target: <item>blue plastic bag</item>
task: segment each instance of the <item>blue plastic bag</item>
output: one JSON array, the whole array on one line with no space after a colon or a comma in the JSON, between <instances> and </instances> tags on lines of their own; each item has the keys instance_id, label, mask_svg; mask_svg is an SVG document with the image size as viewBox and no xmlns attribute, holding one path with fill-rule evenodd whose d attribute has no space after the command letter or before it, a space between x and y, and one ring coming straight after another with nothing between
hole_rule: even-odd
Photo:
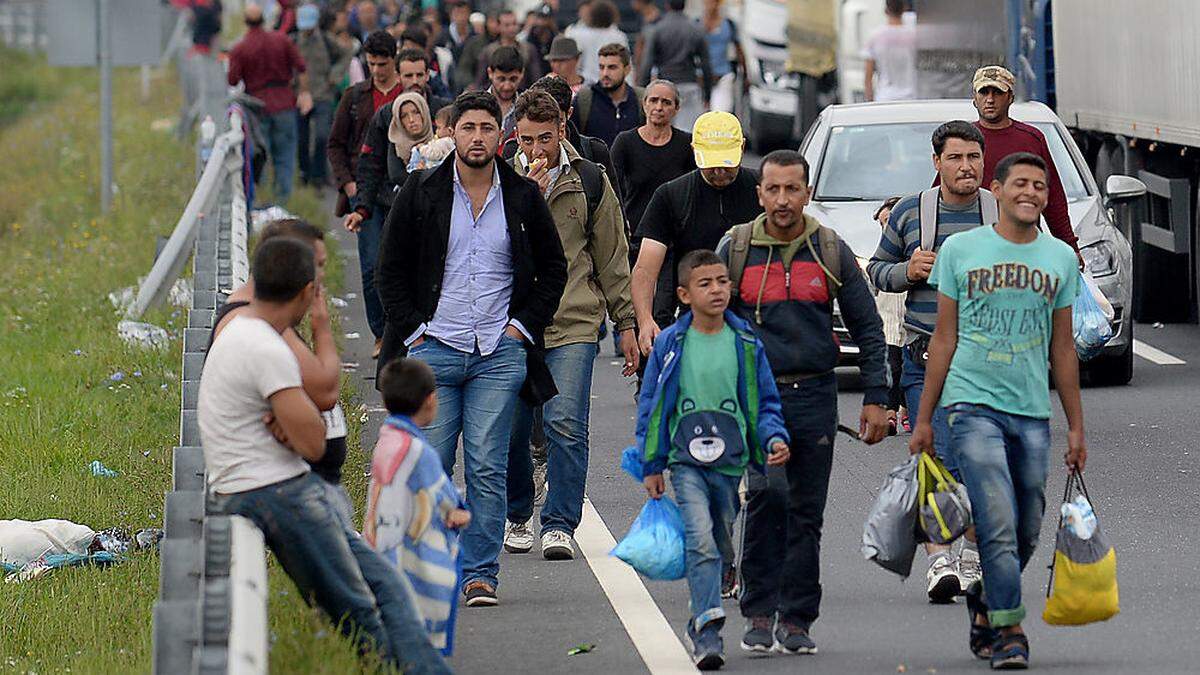
<instances>
[{"instance_id":1,"label":"blue plastic bag","mask_svg":"<svg viewBox=\"0 0 1200 675\"><path fill-rule=\"evenodd\" d=\"M1113 337L1111 322L1112 317L1110 313L1106 313L1096 297L1100 292L1089 274L1081 274L1080 291L1072 308L1073 336L1078 356L1081 361L1086 361L1100 354L1104 347ZM1111 313L1111 304L1108 309Z\"/></svg>"},{"instance_id":2,"label":"blue plastic bag","mask_svg":"<svg viewBox=\"0 0 1200 675\"><path fill-rule=\"evenodd\" d=\"M669 581L682 579L685 574L685 536L683 520L677 505L668 497L648 500L625 537L610 552L649 579Z\"/></svg>"},{"instance_id":3,"label":"blue plastic bag","mask_svg":"<svg viewBox=\"0 0 1200 675\"><path fill-rule=\"evenodd\" d=\"M629 446L623 451L621 459L621 468L640 484L644 481L643 469L640 452L636 446Z\"/></svg>"}]
</instances>

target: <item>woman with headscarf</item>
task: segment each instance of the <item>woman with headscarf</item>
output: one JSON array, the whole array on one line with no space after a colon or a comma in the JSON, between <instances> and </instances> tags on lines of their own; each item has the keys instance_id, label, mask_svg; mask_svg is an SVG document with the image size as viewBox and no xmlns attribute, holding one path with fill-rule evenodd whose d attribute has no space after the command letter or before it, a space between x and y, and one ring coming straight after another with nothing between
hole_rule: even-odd
<instances>
[{"instance_id":1,"label":"woman with headscarf","mask_svg":"<svg viewBox=\"0 0 1200 675\"><path fill-rule=\"evenodd\" d=\"M358 191L353 204L354 210L345 217L345 227L351 231L357 231L361 222L370 217L376 209L381 210L385 221L395 195L408 177L407 167L414 148L434 140L432 120L424 94L416 92L407 92L397 97L395 101L383 105L375 114L366 131L356 172ZM372 357L378 357L381 341L377 338Z\"/></svg>"}]
</instances>

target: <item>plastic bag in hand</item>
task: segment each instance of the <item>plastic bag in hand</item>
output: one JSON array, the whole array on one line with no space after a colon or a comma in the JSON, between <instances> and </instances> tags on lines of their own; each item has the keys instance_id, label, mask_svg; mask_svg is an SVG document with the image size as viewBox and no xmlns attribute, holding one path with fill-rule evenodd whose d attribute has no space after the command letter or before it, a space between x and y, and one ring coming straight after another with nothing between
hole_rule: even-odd
<instances>
[{"instance_id":1,"label":"plastic bag in hand","mask_svg":"<svg viewBox=\"0 0 1200 675\"><path fill-rule=\"evenodd\" d=\"M872 560L884 568L906 578L909 574L917 545L916 534L919 490L918 475L919 458L914 456L891 471L880 491L864 525L862 552L866 559Z\"/></svg>"},{"instance_id":2,"label":"plastic bag in hand","mask_svg":"<svg viewBox=\"0 0 1200 675\"><path fill-rule=\"evenodd\" d=\"M1082 537L1065 517L1060 520L1051 570L1047 601L1043 614L1044 622L1053 625L1081 625L1106 620L1119 613L1119 594L1116 573L1116 556L1092 511L1092 527L1088 537ZM1086 505L1091 513L1091 503L1081 474L1072 473L1068 478L1063 500L1064 506L1074 504ZM1074 491L1082 492L1082 502L1073 502L1069 499Z\"/></svg>"},{"instance_id":3,"label":"plastic bag in hand","mask_svg":"<svg viewBox=\"0 0 1200 675\"><path fill-rule=\"evenodd\" d=\"M621 468L635 480L640 484L644 481L643 469L640 452L636 446L629 446L623 451L621 461Z\"/></svg>"},{"instance_id":4,"label":"plastic bag in hand","mask_svg":"<svg viewBox=\"0 0 1200 675\"><path fill-rule=\"evenodd\" d=\"M1089 274L1083 273L1081 277L1081 289L1072 309L1073 333L1077 353L1081 361L1086 361L1100 354L1103 348L1114 336L1111 324L1114 311Z\"/></svg>"},{"instance_id":5,"label":"plastic bag in hand","mask_svg":"<svg viewBox=\"0 0 1200 675\"><path fill-rule=\"evenodd\" d=\"M920 464L918 472L919 494L918 520L920 528L919 535L929 542L941 545L948 545L964 534L971 524L970 502L964 485L955 480L939 459L922 452L919 460Z\"/></svg>"},{"instance_id":6,"label":"plastic bag in hand","mask_svg":"<svg viewBox=\"0 0 1200 675\"><path fill-rule=\"evenodd\" d=\"M628 564L641 574L650 579L667 581L682 579L685 574L685 532L681 514L675 503L667 497L648 500L625 536L610 553Z\"/></svg>"}]
</instances>

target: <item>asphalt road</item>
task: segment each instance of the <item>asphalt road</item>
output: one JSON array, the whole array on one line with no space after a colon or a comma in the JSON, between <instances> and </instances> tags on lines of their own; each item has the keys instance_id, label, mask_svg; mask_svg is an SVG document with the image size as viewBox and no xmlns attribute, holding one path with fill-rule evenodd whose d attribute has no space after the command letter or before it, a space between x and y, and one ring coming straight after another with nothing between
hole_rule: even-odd
<instances>
[{"instance_id":1,"label":"asphalt road","mask_svg":"<svg viewBox=\"0 0 1200 675\"><path fill-rule=\"evenodd\" d=\"M1055 519L1045 518L1039 548L1023 579L1033 663L1037 670L1068 673L1195 673L1200 652L1200 570L1195 523L1200 522L1200 449L1196 448L1197 386L1200 381L1200 327L1169 325L1160 329L1139 325L1139 340L1186 362L1165 366L1137 357L1132 385L1083 391L1090 456L1086 477L1100 519L1117 551L1122 613L1106 623L1077 628L1048 627L1041 619ZM604 534L620 540L644 502L644 490L618 469L619 453L632 439L634 407L631 388L606 342L596 363L591 418L591 457L587 493L597 518L586 520L589 559L549 563L536 554L502 555L498 608L461 608L456 652L450 663L459 673L487 675L522 672L629 673L690 671L681 661L687 612L686 582L641 582L605 556ZM750 657L739 650L741 623L735 601L726 601L726 670L733 672L914 673L980 672L988 668L968 653L965 606L931 606L924 597L924 560L920 553L907 583L862 559L859 550L863 519L887 471L906 457L906 437L895 437L870 448L839 434L826 514L822 565L823 615L811 631L821 650L817 656ZM373 378L370 344L359 298L343 311L348 331L359 331L342 360L362 363L355 377ZM861 401L855 371L839 373L841 419L854 426ZM347 289L359 291L354 237L334 227L347 263ZM1052 514L1066 474L1055 461L1046 492ZM1056 450L1065 447L1065 424L1058 414L1052 425ZM371 380L360 381L368 408L380 407ZM594 644L590 652L569 657L568 649ZM368 429L377 428L383 414L371 411ZM366 433L364 443L373 445L374 433Z\"/></svg>"}]
</instances>

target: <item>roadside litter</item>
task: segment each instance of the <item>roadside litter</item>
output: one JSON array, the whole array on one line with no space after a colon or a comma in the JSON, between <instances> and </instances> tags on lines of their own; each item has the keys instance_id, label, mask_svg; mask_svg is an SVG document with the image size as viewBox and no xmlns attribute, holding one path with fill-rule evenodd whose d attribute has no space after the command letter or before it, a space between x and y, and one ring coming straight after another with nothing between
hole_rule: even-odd
<instances>
[{"instance_id":1,"label":"roadside litter","mask_svg":"<svg viewBox=\"0 0 1200 675\"><path fill-rule=\"evenodd\" d=\"M265 225L276 220L295 219L296 215L279 206L271 206L263 208L252 210L251 215L252 232L257 235Z\"/></svg>"},{"instance_id":2,"label":"roadside litter","mask_svg":"<svg viewBox=\"0 0 1200 675\"><path fill-rule=\"evenodd\" d=\"M147 276L140 276L136 285L125 287L109 293L107 297L114 308L123 315L128 314L135 304L138 290L145 281ZM170 305L178 307L190 307L192 303L193 287L190 279L181 278L175 280L168 292L167 300Z\"/></svg>"},{"instance_id":3,"label":"roadside litter","mask_svg":"<svg viewBox=\"0 0 1200 675\"><path fill-rule=\"evenodd\" d=\"M90 471L93 476L110 478L117 477L120 473L107 467L98 460L93 460L89 466Z\"/></svg>"},{"instance_id":4,"label":"roadside litter","mask_svg":"<svg viewBox=\"0 0 1200 675\"><path fill-rule=\"evenodd\" d=\"M589 653L593 651L596 647L596 644L585 643L568 650L567 655L571 656Z\"/></svg>"},{"instance_id":5,"label":"roadside litter","mask_svg":"<svg viewBox=\"0 0 1200 675\"><path fill-rule=\"evenodd\" d=\"M118 323L118 334L125 343L131 346L153 348L158 349L165 348L169 343L169 335L166 330L152 324L125 320Z\"/></svg>"},{"instance_id":6,"label":"roadside litter","mask_svg":"<svg viewBox=\"0 0 1200 675\"><path fill-rule=\"evenodd\" d=\"M56 569L90 564L104 566L121 562L128 551L156 550L164 533L158 529L143 529L130 536L127 530L114 528L98 532L84 525L61 519L48 519L36 521L14 520L0 520L0 574L7 583L19 583L39 578Z\"/></svg>"}]
</instances>

